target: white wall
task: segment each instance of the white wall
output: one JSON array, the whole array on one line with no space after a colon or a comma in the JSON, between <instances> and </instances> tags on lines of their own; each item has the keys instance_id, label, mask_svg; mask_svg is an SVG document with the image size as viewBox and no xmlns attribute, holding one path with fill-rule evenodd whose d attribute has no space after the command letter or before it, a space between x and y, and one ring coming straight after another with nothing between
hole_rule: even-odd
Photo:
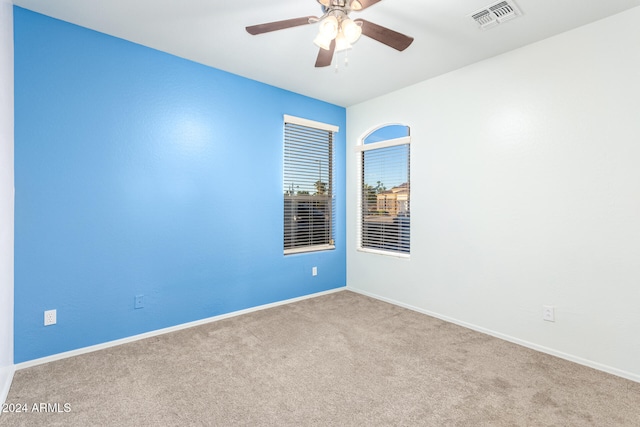
<instances>
[{"instance_id":1,"label":"white wall","mask_svg":"<svg viewBox=\"0 0 640 427\"><path fill-rule=\"evenodd\" d=\"M626 12L393 93L348 109L348 287L357 290L640 382L640 24L640 6ZM412 136L412 251L410 261L356 251L357 157L352 147L369 128L388 122L409 124ZM556 323L541 321L543 304L556 306Z\"/></svg>"},{"instance_id":2,"label":"white wall","mask_svg":"<svg viewBox=\"0 0 640 427\"><path fill-rule=\"evenodd\" d=\"M12 2L8 0L0 0L0 403L4 402L13 376L13 247L14 225L14 160L13 81L13 21Z\"/></svg>"}]
</instances>

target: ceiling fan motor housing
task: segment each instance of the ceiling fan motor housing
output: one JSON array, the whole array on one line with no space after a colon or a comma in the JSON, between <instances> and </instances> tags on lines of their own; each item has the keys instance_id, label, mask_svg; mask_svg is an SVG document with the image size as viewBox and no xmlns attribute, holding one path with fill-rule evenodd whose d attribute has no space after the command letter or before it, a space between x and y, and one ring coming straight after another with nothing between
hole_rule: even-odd
<instances>
[{"instance_id":1,"label":"ceiling fan motor housing","mask_svg":"<svg viewBox=\"0 0 640 427\"><path fill-rule=\"evenodd\" d=\"M340 10L346 14L348 14L352 10L358 10L362 9L361 3L357 0L317 0L321 5L324 13L334 10Z\"/></svg>"},{"instance_id":2,"label":"ceiling fan motor housing","mask_svg":"<svg viewBox=\"0 0 640 427\"><path fill-rule=\"evenodd\" d=\"M322 6L327 7L345 7L348 2L347 0L317 0Z\"/></svg>"}]
</instances>

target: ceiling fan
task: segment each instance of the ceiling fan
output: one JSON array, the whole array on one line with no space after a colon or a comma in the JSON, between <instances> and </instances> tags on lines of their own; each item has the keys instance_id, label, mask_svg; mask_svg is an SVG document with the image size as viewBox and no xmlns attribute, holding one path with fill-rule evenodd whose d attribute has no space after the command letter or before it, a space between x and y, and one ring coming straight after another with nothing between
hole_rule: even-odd
<instances>
[{"instance_id":1,"label":"ceiling fan","mask_svg":"<svg viewBox=\"0 0 640 427\"><path fill-rule=\"evenodd\" d=\"M331 64L334 53L351 48L351 44L356 42L360 36L364 35L399 51L403 51L413 42L413 38L371 22L361 19L349 19L349 13L353 11L361 11L381 1L382 0L317 0L322 7L323 14L321 17L307 16L245 27L248 33L255 35L319 22L319 32L313 42L320 48L314 67L325 67Z\"/></svg>"}]
</instances>

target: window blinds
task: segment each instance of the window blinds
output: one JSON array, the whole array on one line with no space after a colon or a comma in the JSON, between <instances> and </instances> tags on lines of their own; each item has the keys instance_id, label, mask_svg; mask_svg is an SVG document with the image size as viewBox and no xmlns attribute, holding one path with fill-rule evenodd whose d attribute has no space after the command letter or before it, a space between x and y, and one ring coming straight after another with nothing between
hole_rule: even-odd
<instances>
[{"instance_id":1,"label":"window blinds","mask_svg":"<svg viewBox=\"0 0 640 427\"><path fill-rule=\"evenodd\" d=\"M333 133L338 128L329 125L285 116L284 137L284 254L329 249L334 248L333 233L334 209L333 198Z\"/></svg>"},{"instance_id":2,"label":"window blinds","mask_svg":"<svg viewBox=\"0 0 640 427\"><path fill-rule=\"evenodd\" d=\"M361 205L361 248L395 252L407 255L410 251L410 146L406 139L363 146L362 150Z\"/></svg>"}]
</instances>

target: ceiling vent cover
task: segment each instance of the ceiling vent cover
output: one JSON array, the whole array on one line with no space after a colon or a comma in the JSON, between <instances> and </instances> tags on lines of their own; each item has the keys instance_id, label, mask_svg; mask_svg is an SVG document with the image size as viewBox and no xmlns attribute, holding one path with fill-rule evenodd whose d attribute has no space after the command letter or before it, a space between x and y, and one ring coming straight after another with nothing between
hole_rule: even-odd
<instances>
[{"instance_id":1,"label":"ceiling vent cover","mask_svg":"<svg viewBox=\"0 0 640 427\"><path fill-rule=\"evenodd\" d=\"M500 1L491 4L475 12L470 15L475 21L481 29L486 30L521 15L519 8L516 5L513 0L508 0L504 1Z\"/></svg>"}]
</instances>

